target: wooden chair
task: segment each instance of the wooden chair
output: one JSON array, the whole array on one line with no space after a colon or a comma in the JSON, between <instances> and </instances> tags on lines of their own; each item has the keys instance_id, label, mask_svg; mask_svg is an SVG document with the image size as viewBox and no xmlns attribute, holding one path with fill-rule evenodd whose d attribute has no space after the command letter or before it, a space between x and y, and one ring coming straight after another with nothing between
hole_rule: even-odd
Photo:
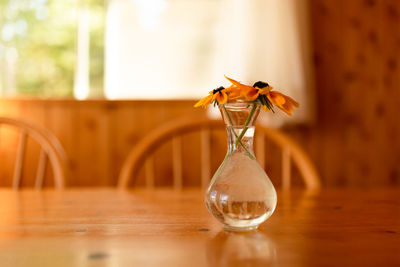
<instances>
[{"instance_id":1,"label":"wooden chair","mask_svg":"<svg viewBox=\"0 0 400 267\"><path fill-rule=\"evenodd\" d=\"M141 167L144 163L145 173L145 183L147 187L154 187L154 178L153 163L150 157L159 146L168 141L172 140L172 154L173 186L176 188L182 188L182 145L181 136L186 133L199 131L201 138L201 183L202 187L206 187L211 177L210 157L211 153L210 144L210 135L211 131L216 129L225 130L225 124L220 120L213 120L205 118L198 118L189 117L175 120L165 124L159 128L154 130L143 138L130 152L124 163L119 176L118 185L119 188L127 188L131 178L136 178ZM316 169L308 156L299 145L288 136L280 131L259 126L256 129L255 152L258 160L263 163L265 162L265 138L268 138L282 149L282 185L283 189L289 189L291 185L291 166L292 160L298 169L301 175L305 185L309 189L316 189L320 187L320 180Z\"/></svg>"},{"instance_id":2,"label":"wooden chair","mask_svg":"<svg viewBox=\"0 0 400 267\"><path fill-rule=\"evenodd\" d=\"M28 122L18 119L4 117L0 117L0 127L8 126L8 127L17 129L19 133L19 139L12 183L13 189L19 189L21 180L25 156L26 147L28 136L34 140L40 145L41 149L39 159L34 188L41 189L43 185L43 181L45 176L48 162L49 160L53 171L55 188L60 189L64 188L65 180L65 169L66 155L58 139L49 131L43 128ZM3 141L0 137L0 142Z\"/></svg>"}]
</instances>

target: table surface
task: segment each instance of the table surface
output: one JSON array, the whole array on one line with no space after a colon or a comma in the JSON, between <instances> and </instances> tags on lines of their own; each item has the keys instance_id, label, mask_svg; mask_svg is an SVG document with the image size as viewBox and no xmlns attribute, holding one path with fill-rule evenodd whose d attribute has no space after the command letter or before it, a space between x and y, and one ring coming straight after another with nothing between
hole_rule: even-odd
<instances>
[{"instance_id":1,"label":"table surface","mask_svg":"<svg viewBox=\"0 0 400 267\"><path fill-rule=\"evenodd\" d=\"M46 190L42 191L24 190L17 192L6 189L0 189L0 266L193 266L383 266L400 265L400 189L358 190L353 189L339 190L324 190L317 192L295 190L278 193L278 206L272 217L260 226L259 230L248 233L237 233L224 231L221 225L207 211L203 202L203 191L190 189L180 191L169 189L121 191L113 189L75 189L62 191Z\"/></svg>"}]
</instances>

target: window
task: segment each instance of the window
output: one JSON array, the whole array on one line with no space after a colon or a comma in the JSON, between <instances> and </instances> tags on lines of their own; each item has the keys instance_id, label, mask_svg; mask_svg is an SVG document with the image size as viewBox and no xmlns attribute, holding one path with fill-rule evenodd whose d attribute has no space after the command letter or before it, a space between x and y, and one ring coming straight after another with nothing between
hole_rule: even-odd
<instances>
[{"instance_id":1,"label":"window","mask_svg":"<svg viewBox=\"0 0 400 267\"><path fill-rule=\"evenodd\" d=\"M94 1L60 0L8 0L0 2L0 93L4 96L62 97L73 97L74 81L80 76L76 74L76 67L84 65L86 55L88 67L87 79L90 84L90 96L99 96L103 95L104 59L104 22L105 12L104 1ZM85 55L84 45L88 46L89 54ZM86 33L86 37L77 33Z\"/></svg>"},{"instance_id":2,"label":"window","mask_svg":"<svg viewBox=\"0 0 400 267\"><path fill-rule=\"evenodd\" d=\"M249 84L263 78L277 88L299 100L303 104L296 116L307 121L312 109L312 94L313 82L307 21L308 17L306 0L254 0L242 1L220 0L26 0L0 2L0 93L5 96L66 97L81 99L93 97L147 99L198 98L215 87L228 84L223 78L224 73Z\"/></svg>"}]
</instances>

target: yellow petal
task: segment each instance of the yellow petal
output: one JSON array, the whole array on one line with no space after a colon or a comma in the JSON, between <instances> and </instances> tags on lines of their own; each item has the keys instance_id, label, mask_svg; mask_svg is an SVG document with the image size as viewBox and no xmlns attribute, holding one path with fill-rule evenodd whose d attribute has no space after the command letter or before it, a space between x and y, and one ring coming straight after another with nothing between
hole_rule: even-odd
<instances>
[{"instance_id":1,"label":"yellow petal","mask_svg":"<svg viewBox=\"0 0 400 267\"><path fill-rule=\"evenodd\" d=\"M228 95L223 91L219 91L221 92L218 92L214 95L216 95L216 100L217 100L219 104L224 104L226 103L228 99Z\"/></svg>"},{"instance_id":2,"label":"yellow petal","mask_svg":"<svg viewBox=\"0 0 400 267\"><path fill-rule=\"evenodd\" d=\"M291 102L293 106L294 105L295 107L299 107L299 103L295 101L295 100L290 97L285 95L286 100Z\"/></svg>"},{"instance_id":3,"label":"yellow petal","mask_svg":"<svg viewBox=\"0 0 400 267\"><path fill-rule=\"evenodd\" d=\"M257 98L259 95L259 91L253 87L250 88L252 89L249 89L245 91L244 90L244 95L249 101L253 101L253 100L257 99Z\"/></svg>"},{"instance_id":4,"label":"yellow petal","mask_svg":"<svg viewBox=\"0 0 400 267\"><path fill-rule=\"evenodd\" d=\"M294 107L298 107L300 105L297 102L288 96L285 95L279 92L273 91L272 91L268 93L267 96L270 101L277 106L283 111L290 116L291 116L291 114L294 109Z\"/></svg>"},{"instance_id":5,"label":"yellow petal","mask_svg":"<svg viewBox=\"0 0 400 267\"><path fill-rule=\"evenodd\" d=\"M226 92L228 95L228 99L232 99L231 100L240 98L242 96L241 94L241 90L236 86L233 85L231 86L227 88L226 87Z\"/></svg>"},{"instance_id":6,"label":"yellow petal","mask_svg":"<svg viewBox=\"0 0 400 267\"><path fill-rule=\"evenodd\" d=\"M251 86L245 85L237 81L226 76L224 77L229 80L232 84L236 86L238 90L240 90L242 93L242 95L244 95L243 93L249 91L253 90L257 90L255 88Z\"/></svg>"},{"instance_id":7,"label":"yellow petal","mask_svg":"<svg viewBox=\"0 0 400 267\"><path fill-rule=\"evenodd\" d=\"M223 76L233 84L238 86L243 85L241 83L235 80L230 78L225 75Z\"/></svg>"},{"instance_id":8,"label":"yellow petal","mask_svg":"<svg viewBox=\"0 0 400 267\"><path fill-rule=\"evenodd\" d=\"M261 93L259 94L265 95L269 93L273 88L274 87L268 86L261 88L256 87L256 89Z\"/></svg>"},{"instance_id":9,"label":"yellow petal","mask_svg":"<svg viewBox=\"0 0 400 267\"><path fill-rule=\"evenodd\" d=\"M278 106L282 106L286 101L283 94L280 93L275 91L270 91L267 96L268 98L271 102L272 103Z\"/></svg>"},{"instance_id":10,"label":"yellow petal","mask_svg":"<svg viewBox=\"0 0 400 267\"><path fill-rule=\"evenodd\" d=\"M202 106L202 104L204 101L205 100L201 99L199 101L195 103L194 107L196 108Z\"/></svg>"},{"instance_id":11,"label":"yellow petal","mask_svg":"<svg viewBox=\"0 0 400 267\"><path fill-rule=\"evenodd\" d=\"M269 112L270 111L266 105L263 105L262 107L264 110Z\"/></svg>"},{"instance_id":12,"label":"yellow petal","mask_svg":"<svg viewBox=\"0 0 400 267\"><path fill-rule=\"evenodd\" d=\"M205 108L211 103L212 103L213 100L214 102L215 97L211 94L199 100L194 106L195 107L201 107Z\"/></svg>"}]
</instances>

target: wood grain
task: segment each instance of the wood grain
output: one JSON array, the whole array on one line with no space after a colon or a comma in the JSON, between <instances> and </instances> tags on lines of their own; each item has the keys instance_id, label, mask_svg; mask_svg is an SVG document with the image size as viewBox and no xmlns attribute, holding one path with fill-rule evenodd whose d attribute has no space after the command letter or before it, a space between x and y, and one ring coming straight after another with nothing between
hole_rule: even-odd
<instances>
[{"instance_id":1,"label":"wood grain","mask_svg":"<svg viewBox=\"0 0 400 267\"><path fill-rule=\"evenodd\" d=\"M131 148L145 134L165 121L184 115L188 112L203 114L204 110L196 110L192 109L193 101L111 101L95 100L91 101L22 99L0 99L0 115L23 118L35 122L51 131L57 136L64 147L69 157L68 159L70 175L67 181L67 186L89 186L93 185L104 186L116 185L119 172L122 164ZM7 161L0 165L0 185L11 185L13 169L9 167L16 158L7 158L16 153L10 150L19 140L11 134L2 135L0 142L0 153ZM30 146L29 153L24 167L27 171L23 186L30 185L34 182L40 149ZM156 158L157 166L161 166L157 174L164 174L167 170L162 163L164 159L162 154ZM186 166L183 171L187 171L191 166ZM165 181L154 181L162 185Z\"/></svg>"},{"instance_id":2,"label":"wood grain","mask_svg":"<svg viewBox=\"0 0 400 267\"><path fill-rule=\"evenodd\" d=\"M398 162L400 147L399 137L400 125L396 117L400 110L400 91L398 90L400 73L399 63L400 31L400 2L396 0L357 0L347 1L325 0L310 1L311 10L316 79L318 94L318 122L311 130L313 139L318 142L318 156L313 156L327 186L336 186L366 187L371 186L400 186L400 166Z\"/></svg>"},{"instance_id":3,"label":"wood grain","mask_svg":"<svg viewBox=\"0 0 400 267\"><path fill-rule=\"evenodd\" d=\"M399 252L400 234L400 211L399 190L387 189L376 190L334 189L317 192L295 190L278 192L278 206L273 216L256 231L245 234L222 231L222 227L206 210L203 200L203 192L198 189L175 190L171 189L120 191L112 189L82 189L61 191L46 190L39 192L32 190L23 190L17 193L10 190L0 190L0 258L1 266L77 266L276 266L395 266L400 264Z\"/></svg>"}]
</instances>

